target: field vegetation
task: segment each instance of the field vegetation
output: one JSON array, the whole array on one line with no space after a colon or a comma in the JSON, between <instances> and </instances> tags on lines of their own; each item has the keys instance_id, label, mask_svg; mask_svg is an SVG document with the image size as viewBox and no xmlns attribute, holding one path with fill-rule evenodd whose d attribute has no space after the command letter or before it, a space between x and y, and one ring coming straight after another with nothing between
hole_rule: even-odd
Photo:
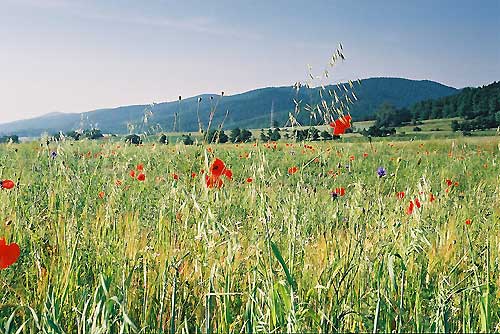
<instances>
[{"instance_id":1,"label":"field vegetation","mask_svg":"<svg viewBox=\"0 0 500 334\"><path fill-rule=\"evenodd\" d=\"M295 143L291 142L204 145L162 144L146 141L141 145L96 141L8 144L0 145L0 180L12 179L16 186L0 190L0 236L19 245L21 254L17 262L0 271L0 333L68 333L319 332L349 331L378 332L488 332L500 330L499 222L500 216L499 137L463 137L449 140L380 141ZM218 157L224 164L217 178L214 163Z\"/></svg>"}]
</instances>

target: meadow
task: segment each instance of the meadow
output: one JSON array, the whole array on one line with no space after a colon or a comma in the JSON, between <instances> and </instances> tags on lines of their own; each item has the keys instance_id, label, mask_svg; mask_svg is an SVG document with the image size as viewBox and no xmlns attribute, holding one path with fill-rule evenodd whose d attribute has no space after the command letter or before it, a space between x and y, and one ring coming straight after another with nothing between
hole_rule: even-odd
<instances>
[{"instance_id":1,"label":"meadow","mask_svg":"<svg viewBox=\"0 0 500 334\"><path fill-rule=\"evenodd\" d=\"M42 144L38 142L0 145L0 179L13 179L15 188L0 190L0 236L18 244L22 252L17 262L0 271L0 333L109 333L396 332L500 332L500 138L492 136L433 140L356 142L227 144L190 146L148 143L138 146L115 142L85 141ZM233 172L220 178L222 184L207 188L207 173L217 157Z\"/></svg>"}]
</instances>

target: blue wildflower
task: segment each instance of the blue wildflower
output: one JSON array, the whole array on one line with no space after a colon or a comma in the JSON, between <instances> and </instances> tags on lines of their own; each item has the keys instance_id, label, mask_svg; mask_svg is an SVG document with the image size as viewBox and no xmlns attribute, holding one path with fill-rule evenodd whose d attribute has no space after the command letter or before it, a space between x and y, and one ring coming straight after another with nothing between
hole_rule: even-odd
<instances>
[{"instance_id":1,"label":"blue wildflower","mask_svg":"<svg viewBox=\"0 0 500 334\"><path fill-rule=\"evenodd\" d=\"M386 171L384 167L380 167L377 169L377 173L379 177L380 178L384 176L386 176Z\"/></svg>"}]
</instances>

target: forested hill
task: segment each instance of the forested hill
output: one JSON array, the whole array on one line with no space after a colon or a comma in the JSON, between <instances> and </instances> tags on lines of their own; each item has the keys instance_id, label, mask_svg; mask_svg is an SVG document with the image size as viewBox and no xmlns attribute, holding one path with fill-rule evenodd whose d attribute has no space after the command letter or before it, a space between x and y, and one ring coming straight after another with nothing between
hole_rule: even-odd
<instances>
[{"instance_id":1,"label":"forested hill","mask_svg":"<svg viewBox=\"0 0 500 334\"><path fill-rule=\"evenodd\" d=\"M412 119L424 120L429 119L457 117L461 117L466 120L460 123L455 123L455 130L465 130L493 128L500 125L500 82L495 82L489 85L476 88L464 88L458 94L436 99L432 99L418 102L411 106L409 110Z\"/></svg>"},{"instance_id":2,"label":"forested hill","mask_svg":"<svg viewBox=\"0 0 500 334\"><path fill-rule=\"evenodd\" d=\"M144 105L125 106L117 108L96 110L79 114L63 113L55 113L31 119L4 124L0 124L0 134L16 134L20 136L37 136L44 132L54 133L98 126L103 132L122 134L130 131L139 132L145 130L144 117L148 119L147 127L161 128L165 132L174 130L190 132L198 130L197 114L198 102L201 98L198 111L203 124L207 124L211 108L217 104L217 109L212 124L219 125L227 114L223 128L258 128L269 127L271 107L273 111L273 118L279 126L284 125L288 119L289 112L294 110L294 99L302 101L302 105L310 104L314 105L320 102L318 88L301 88L298 93L292 86L264 88L230 96L202 95L172 102L159 103L152 106ZM438 98L455 94L458 90L433 81L423 80L419 81L399 78L370 78L354 84L353 91L359 99L352 105L350 110L354 120L373 119L375 111L382 103L387 102L398 108L407 107L419 101ZM303 124L309 124L309 116L304 112L298 120ZM338 90L337 86L331 86L326 89Z\"/></svg>"}]
</instances>

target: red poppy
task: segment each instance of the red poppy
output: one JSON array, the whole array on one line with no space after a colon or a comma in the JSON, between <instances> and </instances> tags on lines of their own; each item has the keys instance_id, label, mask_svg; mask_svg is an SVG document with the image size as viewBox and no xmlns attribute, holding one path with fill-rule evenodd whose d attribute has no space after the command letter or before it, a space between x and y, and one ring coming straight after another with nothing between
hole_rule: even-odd
<instances>
[{"instance_id":1,"label":"red poppy","mask_svg":"<svg viewBox=\"0 0 500 334\"><path fill-rule=\"evenodd\" d=\"M398 199L403 199L405 196L405 192L401 191L402 192L399 192L396 194Z\"/></svg>"},{"instance_id":2,"label":"red poppy","mask_svg":"<svg viewBox=\"0 0 500 334\"><path fill-rule=\"evenodd\" d=\"M230 180L232 180L232 175L233 175L231 170L227 169L224 170L224 175Z\"/></svg>"},{"instance_id":3,"label":"red poppy","mask_svg":"<svg viewBox=\"0 0 500 334\"><path fill-rule=\"evenodd\" d=\"M436 199L432 193L430 193L429 201L432 202L435 200L436 200Z\"/></svg>"},{"instance_id":4,"label":"red poppy","mask_svg":"<svg viewBox=\"0 0 500 334\"><path fill-rule=\"evenodd\" d=\"M247 184L248 183L250 183L254 180L253 179L249 177L249 178L246 179Z\"/></svg>"},{"instance_id":5,"label":"red poppy","mask_svg":"<svg viewBox=\"0 0 500 334\"><path fill-rule=\"evenodd\" d=\"M418 198L415 198L414 202L418 209L419 208L421 207L421 204Z\"/></svg>"},{"instance_id":6,"label":"red poppy","mask_svg":"<svg viewBox=\"0 0 500 334\"><path fill-rule=\"evenodd\" d=\"M195 178L197 175L194 171L191 175L192 178Z\"/></svg>"},{"instance_id":7,"label":"red poppy","mask_svg":"<svg viewBox=\"0 0 500 334\"><path fill-rule=\"evenodd\" d=\"M143 164L138 164L136 168L138 171L143 171L144 167L143 168Z\"/></svg>"},{"instance_id":8,"label":"red poppy","mask_svg":"<svg viewBox=\"0 0 500 334\"><path fill-rule=\"evenodd\" d=\"M409 205L406 211L407 214L410 215L413 213L414 205L413 201L411 201L410 200Z\"/></svg>"},{"instance_id":9,"label":"red poppy","mask_svg":"<svg viewBox=\"0 0 500 334\"><path fill-rule=\"evenodd\" d=\"M446 182L448 186L451 186L453 183L450 179L446 179Z\"/></svg>"},{"instance_id":10,"label":"red poppy","mask_svg":"<svg viewBox=\"0 0 500 334\"><path fill-rule=\"evenodd\" d=\"M223 161L218 158L216 158L212 164L211 164L209 169L209 173L214 176L219 177L221 176L225 169L225 165Z\"/></svg>"},{"instance_id":11,"label":"red poppy","mask_svg":"<svg viewBox=\"0 0 500 334\"><path fill-rule=\"evenodd\" d=\"M290 174L294 174L298 171L298 167L294 166L292 168L291 166L288 170L289 175Z\"/></svg>"},{"instance_id":12,"label":"red poppy","mask_svg":"<svg viewBox=\"0 0 500 334\"><path fill-rule=\"evenodd\" d=\"M330 125L334 130L334 135L337 135L344 134L346 130L347 129L351 127L351 118L350 114L345 116L341 117L336 120L335 121L330 123Z\"/></svg>"},{"instance_id":13,"label":"red poppy","mask_svg":"<svg viewBox=\"0 0 500 334\"><path fill-rule=\"evenodd\" d=\"M19 246L15 243L10 243L12 244L7 245L5 240L4 238L0 238L0 269L5 269L16 262L20 255L20 250Z\"/></svg>"},{"instance_id":14,"label":"red poppy","mask_svg":"<svg viewBox=\"0 0 500 334\"><path fill-rule=\"evenodd\" d=\"M455 187L459 186L459 182L457 181L455 181L454 184Z\"/></svg>"},{"instance_id":15,"label":"red poppy","mask_svg":"<svg viewBox=\"0 0 500 334\"><path fill-rule=\"evenodd\" d=\"M350 157L349 159L352 161L355 160L355 156L353 155L351 156Z\"/></svg>"},{"instance_id":16,"label":"red poppy","mask_svg":"<svg viewBox=\"0 0 500 334\"><path fill-rule=\"evenodd\" d=\"M129 175L133 178L135 178L135 170L131 170L129 173Z\"/></svg>"},{"instance_id":17,"label":"red poppy","mask_svg":"<svg viewBox=\"0 0 500 334\"><path fill-rule=\"evenodd\" d=\"M221 188L223 184L222 178L211 175L206 175L205 178L206 184L208 188L212 188L216 187L217 188Z\"/></svg>"},{"instance_id":18,"label":"red poppy","mask_svg":"<svg viewBox=\"0 0 500 334\"><path fill-rule=\"evenodd\" d=\"M9 179L1 181L0 182L0 188L5 189L12 189L15 185L15 183L11 180L7 180Z\"/></svg>"},{"instance_id":19,"label":"red poppy","mask_svg":"<svg viewBox=\"0 0 500 334\"><path fill-rule=\"evenodd\" d=\"M105 197L105 193L106 192L102 191L98 193L98 197L101 199L103 199Z\"/></svg>"},{"instance_id":20,"label":"red poppy","mask_svg":"<svg viewBox=\"0 0 500 334\"><path fill-rule=\"evenodd\" d=\"M363 157L365 158L368 157L368 153L363 153Z\"/></svg>"},{"instance_id":21,"label":"red poppy","mask_svg":"<svg viewBox=\"0 0 500 334\"><path fill-rule=\"evenodd\" d=\"M466 219L465 224L467 225L471 225L472 221L470 219Z\"/></svg>"},{"instance_id":22,"label":"red poppy","mask_svg":"<svg viewBox=\"0 0 500 334\"><path fill-rule=\"evenodd\" d=\"M145 181L145 174L141 173L137 176L137 180L141 181Z\"/></svg>"},{"instance_id":23,"label":"red poppy","mask_svg":"<svg viewBox=\"0 0 500 334\"><path fill-rule=\"evenodd\" d=\"M337 189L336 187L334 193L338 195L339 196L344 196L345 194L345 188L341 187L338 187Z\"/></svg>"},{"instance_id":24,"label":"red poppy","mask_svg":"<svg viewBox=\"0 0 500 334\"><path fill-rule=\"evenodd\" d=\"M178 174L174 173L172 173L172 176L174 180L178 180L179 178Z\"/></svg>"}]
</instances>

